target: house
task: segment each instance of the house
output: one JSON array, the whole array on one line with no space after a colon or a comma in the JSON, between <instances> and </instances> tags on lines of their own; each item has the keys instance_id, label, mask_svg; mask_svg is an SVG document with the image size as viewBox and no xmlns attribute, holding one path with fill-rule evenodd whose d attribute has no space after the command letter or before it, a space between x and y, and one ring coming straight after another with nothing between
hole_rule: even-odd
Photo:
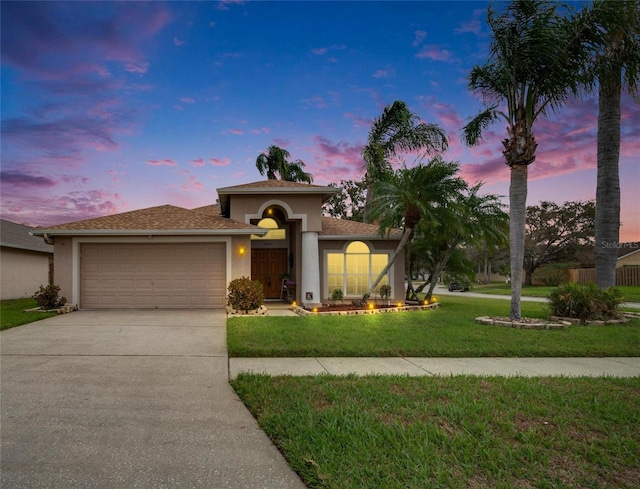
<instances>
[{"instance_id":1,"label":"house","mask_svg":"<svg viewBox=\"0 0 640 489\"><path fill-rule=\"evenodd\" d=\"M281 299L285 294L307 307L327 302L334 288L341 287L346 300L360 298L387 263L401 238L399 229L381 236L378 226L322 216L322 206L338 189L274 179L218 189L219 204L192 209L166 205L39 229L33 233L54 244L56 261L55 283L61 287L61 293L81 308L222 308L226 306L227 287L231 280L245 276L262 282L265 299ZM404 300L404 257L401 253L381 283L390 283L395 300Z\"/></svg>"},{"instance_id":2,"label":"house","mask_svg":"<svg viewBox=\"0 0 640 489\"><path fill-rule=\"evenodd\" d=\"M1 279L0 296L2 300L30 297L38 290L41 285L49 285L53 272L53 259L54 247L45 243L42 239L31 235L32 229L23 225L0 219L0 275Z\"/></svg>"},{"instance_id":3,"label":"house","mask_svg":"<svg viewBox=\"0 0 640 489\"><path fill-rule=\"evenodd\" d=\"M616 264L617 268L621 267L630 266L640 266L640 242L626 242L624 243L620 243L618 249L618 256Z\"/></svg>"}]
</instances>

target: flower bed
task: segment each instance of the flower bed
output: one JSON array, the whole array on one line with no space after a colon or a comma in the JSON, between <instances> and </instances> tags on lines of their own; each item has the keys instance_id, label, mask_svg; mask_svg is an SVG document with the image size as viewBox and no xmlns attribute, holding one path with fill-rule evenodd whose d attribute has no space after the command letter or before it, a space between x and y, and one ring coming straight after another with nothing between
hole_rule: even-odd
<instances>
[{"instance_id":1,"label":"flower bed","mask_svg":"<svg viewBox=\"0 0 640 489\"><path fill-rule=\"evenodd\" d=\"M299 315L339 315L343 316L356 315L365 315L424 310L432 309L440 307L440 303L436 302L426 305L396 305L392 306L376 305L372 307L360 308L350 305L343 304L339 305L326 305L311 309L306 309L293 304L291 307L292 311Z\"/></svg>"}]
</instances>

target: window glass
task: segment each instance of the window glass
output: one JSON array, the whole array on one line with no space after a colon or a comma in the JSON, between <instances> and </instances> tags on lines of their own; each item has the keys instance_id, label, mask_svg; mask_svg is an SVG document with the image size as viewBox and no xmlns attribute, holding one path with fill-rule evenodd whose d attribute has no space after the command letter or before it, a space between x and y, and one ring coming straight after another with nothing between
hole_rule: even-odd
<instances>
[{"instance_id":1,"label":"window glass","mask_svg":"<svg viewBox=\"0 0 640 489\"><path fill-rule=\"evenodd\" d=\"M330 295L335 288L341 288L346 296L360 296L367 292L370 286L387 264L388 258L387 253L371 253L368 245L359 241L348 244L345 253L327 253L327 280L328 294ZM379 293L379 286L389 283L388 273L382 279L374 291Z\"/></svg>"},{"instance_id":2,"label":"window glass","mask_svg":"<svg viewBox=\"0 0 640 489\"><path fill-rule=\"evenodd\" d=\"M251 238L253 240L282 240L286 239L286 229L282 229L278 228L278 223L272 218L263 218L258 222L257 226L265 229L269 229L269 232L265 236L252 235Z\"/></svg>"}]
</instances>

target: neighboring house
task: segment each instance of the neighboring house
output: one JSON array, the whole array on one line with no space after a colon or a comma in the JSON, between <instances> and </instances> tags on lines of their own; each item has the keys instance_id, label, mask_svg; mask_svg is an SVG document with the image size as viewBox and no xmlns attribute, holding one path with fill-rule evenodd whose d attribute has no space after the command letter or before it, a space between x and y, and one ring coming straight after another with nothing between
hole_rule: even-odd
<instances>
[{"instance_id":1,"label":"neighboring house","mask_svg":"<svg viewBox=\"0 0 640 489\"><path fill-rule=\"evenodd\" d=\"M81 308L222 308L226 306L227 286L232 279L246 276L263 283L265 299L280 299L284 296L283 285L287 286L286 294L308 307L326 302L336 287L342 288L346 300L360 298L385 265L402 237L398 229L385 236L380 235L378 226L321 216L322 204L336 192L337 188L275 180L268 180L218 189L220 206L212 205L190 210L170 205L149 208L34 230L36 234L54 243L56 260L56 284L61 287L61 293ZM404 300L404 256L402 252L381 283L390 283L394 300Z\"/></svg>"},{"instance_id":2,"label":"neighboring house","mask_svg":"<svg viewBox=\"0 0 640 489\"><path fill-rule=\"evenodd\" d=\"M30 297L38 290L41 285L45 286L51 283L53 268L53 255L54 247L45 243L42 238L30 235L32 228L4 220L0 220L0 275L1 279L0 296L1 300Z\"/></svg>"},{"instance_id":3,"label":"neighboring house","mask_svg":"<svg viewBox=\"0 0 640 489\"><path fill-rule=\"evenodd\" d=\"M627 242L625 243L620 243L618 250L618 256L616 264L616 268L627 266L640 265L640 242Z\"/></svg>"}]
</instances>

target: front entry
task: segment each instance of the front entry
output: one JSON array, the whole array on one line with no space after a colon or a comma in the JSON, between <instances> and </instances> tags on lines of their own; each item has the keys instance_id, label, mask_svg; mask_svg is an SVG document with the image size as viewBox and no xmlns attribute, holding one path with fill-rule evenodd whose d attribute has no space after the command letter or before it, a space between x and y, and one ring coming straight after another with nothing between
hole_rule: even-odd
<instances>
[{"instance_id":1,"label":"front entry","mask_svg":"<svg viewBox=\"0 0 640 489\"><path fill-rule=\"evenodd\" d=\"M251 259L251 272L252 280L257 280L261 282L263 286L263 291L265 299L280 299L282 291L282 284L283 274L288 272L287 248L280 249L253 249Z\"/></svg>"}]
</instances>

